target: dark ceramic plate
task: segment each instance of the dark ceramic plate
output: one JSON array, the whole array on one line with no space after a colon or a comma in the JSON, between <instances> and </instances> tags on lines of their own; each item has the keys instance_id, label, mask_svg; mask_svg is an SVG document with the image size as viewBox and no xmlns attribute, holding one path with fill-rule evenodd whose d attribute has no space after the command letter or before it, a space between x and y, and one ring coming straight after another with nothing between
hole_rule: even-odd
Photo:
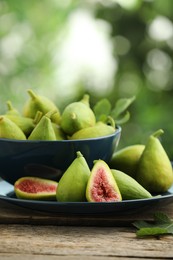
<instances>
[{"instance_id":1,"label":"dark ceramic plate","mask_svg":"<svg viewBox=\"0 0 173 260\"><path fill-rule=\"evenodd\" d=\"M6 183L2 185L3 180L1 182L0 188L6 186L7 189L5 190L0 189L2 195L0 195L0 200L3 200L11 204L17 205L26 208L39 211L51 213L73 214L81 215L86 214L84 215L110 214L114 215L122 213L130 214L137 211L141 211L143 209L150 208L156 205L165 205L173 202L173 185L166 193L147 199L130 200L126 200L119 202L104 202L99 203L79 202L65 202L67 203L52 201L43 201L25 200L16 198L13 190L13 186ZM9 189L8 186L9 185Z\"/></svg>"}]
</instances>

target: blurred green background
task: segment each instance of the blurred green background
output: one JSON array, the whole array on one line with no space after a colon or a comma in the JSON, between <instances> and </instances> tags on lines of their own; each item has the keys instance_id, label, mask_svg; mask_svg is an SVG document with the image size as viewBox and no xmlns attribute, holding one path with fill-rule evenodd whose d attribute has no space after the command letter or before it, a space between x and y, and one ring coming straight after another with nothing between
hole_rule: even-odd
<instances>
[{"instance_id":1,"label":"blurred green background","mask_svg":"<svg viewBox=\"0 0 173 260\"><path fill-rule=\"evenodd\" d=\"M85 93L89 93L91 107L99 100L104 97L108 98L113 106L119 98L127 98L136 95L136 99L129 108L131 116L130 120L122 126L122 135L119 148L136 143L145 143L149 135L161 127L165 132L161 139L162 143L170 158L173 159L172 141L173 137L172 111L173 107L172 99L173 89L172 57L173 49L173 0L95 0L41 0L22 1L18 0L0 0L0 109L2 114L6 109L6 101L10 100L16 108L21 109L28 98L27 89L31 88L39 94L49 97L63 110L66 104L79 99Z\"/></svg>"}]
</instances>

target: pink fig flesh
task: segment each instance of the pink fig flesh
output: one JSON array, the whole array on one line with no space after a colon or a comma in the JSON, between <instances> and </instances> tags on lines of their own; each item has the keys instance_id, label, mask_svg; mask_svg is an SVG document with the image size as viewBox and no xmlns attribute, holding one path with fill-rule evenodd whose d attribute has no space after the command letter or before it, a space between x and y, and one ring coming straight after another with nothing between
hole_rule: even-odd
<instances>
[{"instance_id":1,"label":"pink fig flesh","mask_svg":"<svg viewBox=\"0 0 173 260\"><path fill-rule=\"evenodd\" d=\"M122 199L119 189L108 166L104 161L100 160L98 160L95 164L91 172L91 174L87 185L86 194L87 200L91 202L112 202L121 201Z\"/></svg>"},{"instance_id":2,"label":"pink fig flesh","mask_svg":"<svg viewBox=\"0 0 173 260\"><path fill-rule=\"evenodd\" d=\"M117 192L115 191L113 187L109 185L104 169L103 170L102 168L98 170L98 174L95 176L94 180L94 184L91 190L92 195L93 199L100 202L107 201L117 201L119 200L119 196Z\"/></svg>"},{"instance_id":3,"label":"pink fig flesh","mask_svg":"<svg viewBox=\"0 0 173 260\"><path fill-rule=\"evenodd\" d=\"M56 198L56 192L58 184L56 181L35 177L24 177L17 180L14 185L14 189L17 197L19 198L28 199L47 200L55 200Z\"/></svg>"}]
</instances>

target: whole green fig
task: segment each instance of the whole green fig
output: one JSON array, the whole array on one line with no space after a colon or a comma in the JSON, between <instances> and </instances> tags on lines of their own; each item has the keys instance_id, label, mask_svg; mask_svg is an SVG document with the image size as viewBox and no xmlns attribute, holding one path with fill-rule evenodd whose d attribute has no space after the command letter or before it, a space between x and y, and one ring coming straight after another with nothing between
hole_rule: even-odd
<instances>
[{"instance_id":1,"label":"whole green fig","mask_svg":"<svg viewBox=\"0 0 173 260\"><path fill-rule=\"evenodd\" d=\"M111 158L108 164L111 168L119 170L126 173L127 174L134 178L135 178L137 168L139 160L144 150L145 146L146 145L138 144L134 144L136 145L131 145L123 148L115 152L114 153Z\"/></svg>"},{"instance_id":2,"label":"whole green fig","mask_svg":"<svg viewBox=\"0 0 173 260\"><path fill-rule=\"evenodd\" d=\"M76 102L74 102L66 106L61 116L61 121L60 125L63 130L66 134L71 136L72 135L77 131L78 131L81 129L95 125L96 121L96 119L94 113L90 107L86 102L86 100L87 99Z\"/></svg>"},{"instance_id":3,"label":"whole green fig","mask_svg":"<svg viewBox=\"0 0 173 260\"><path fill-rule=\"evenodd\" d=\"M125 200L141 199L150 198L153 196L141 185L133 178L127 174L121 171L113 169L111 169L113 175L116 181L122 196L122 199Z\"/></svg>"},{"instance_id":4,"label":"whole green fig","mask_svg":"<svg viewBox=\"0 0 173 260\"><path fill-rule=\"evenodd\" d=\"M28 88L28 93L30 97L30 98L25 104L23 109L23 113L25 117L35 118L37 111L41 111L44 115L45 114L50 111L56 110L55 120L57 124L58 123L60 122L60 113L58 107L49 99L47 97L36 94L33 90L29 89Z\"/></svg>"},{"instance_id":5,"label":"whole green fig","mask_svg":"<svg viewBox=\"0 0 173 260\"><path fill-rule=\"evenodd\" d=\"M66 202L71 201L78 202L82 201L86 201L86 195L85 197L86 188L89 176L90 176L90 170L86 161L82 154L78 150L77 155L77 156L62 176L58 184L56 196L58 201Z\"/></svg>"},{"instance_id":6,"label":"whole green fig","mask_svg":"<svg viewBox=\"0 0 173 260\"><path fill-rule=\"evenodd\" d=\"M82 139L95 138L110 135L114 133L115 133L116 129L114 127L107 125L104 123L100 122L99 124L95 124L94 126L84 128L74 133L74 134L69 138L73 140L78 139Z\"/></svg>"},{"instance_id":7,"label":"whole green fig","mask_svg":"<svg viewBox=\"0 0 173 260\"><path fill-rule=\"evenodd\" d=\"M141 157L140 158L136 174L136 180L145 188L150 192L153 193L161 193L165 192L170 188L173 183L173 173L172 166L167 154L160 141L158 138L164 131L160 129L150 136L147 142L144 150Z\"/></svg>"},{"instance_id":8,"label":"whole green fig","mask_svg":"<svg viewBox=\"0 0 173 260\"><path fill-rule=\"evenodd\" d=\"M21 140L26 140L26 137L22 130L18 127L15 123L5 116L0 116L0 138L12 139Z\"/></svg>"}]
</instances>

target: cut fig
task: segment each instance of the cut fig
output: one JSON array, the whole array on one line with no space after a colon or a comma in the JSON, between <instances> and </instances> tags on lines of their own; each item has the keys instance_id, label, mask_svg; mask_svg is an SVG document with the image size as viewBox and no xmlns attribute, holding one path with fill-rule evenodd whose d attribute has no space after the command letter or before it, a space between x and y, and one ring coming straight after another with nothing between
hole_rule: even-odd
<instances>
[{"instance_id":1,"label":"cut fig","mask_svg":"<svg viewBox=\"0 0 173 260\"><path fill-rule=\"evenodd\" d=\"M22 177L17 180L14 185L14 190L17 198L35 200L56 200L56 192L58 184L58 182L51 180L35 177Z\"/></svg>"},{"instance_id":2,"label":"cut fig","mask_svg":"<svg viewBox=\"0 0 173 260\"><path fill-rule=\"evenodd\" d=\"M122 197L120 191L111 171L108 165L102 160L98 160L96 161L95 161L94 165L91 171L91 174L88 181L86 191L86 195L87 201L92 202L112 202L121 201Z\"/></svg>"}]
</instances>

